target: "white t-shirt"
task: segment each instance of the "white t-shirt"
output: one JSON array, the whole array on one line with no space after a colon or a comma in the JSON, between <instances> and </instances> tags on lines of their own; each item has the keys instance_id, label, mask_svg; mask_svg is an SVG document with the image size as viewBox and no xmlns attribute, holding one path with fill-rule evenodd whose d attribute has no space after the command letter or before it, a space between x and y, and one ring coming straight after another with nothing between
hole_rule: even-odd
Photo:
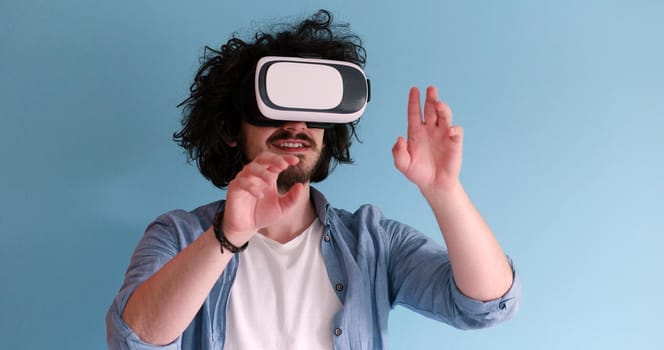
<instances>
[{"instance_id":1,"label":"white t-shirt","mask_svg":"<svg viewBox=\"0 0 664 350\"><path fill-rule=\"evenodd\" d=\"M322 225L317 218L301 235L284 244L274 241L258 233L250 240L248 248L239 254L239 265L234 283L231 289L227 311L226 333L224 349L236 350L282 349L333 349L333 334L332 319L342 306L328 277L321 250Z\"/></svg>"}]
</instances>

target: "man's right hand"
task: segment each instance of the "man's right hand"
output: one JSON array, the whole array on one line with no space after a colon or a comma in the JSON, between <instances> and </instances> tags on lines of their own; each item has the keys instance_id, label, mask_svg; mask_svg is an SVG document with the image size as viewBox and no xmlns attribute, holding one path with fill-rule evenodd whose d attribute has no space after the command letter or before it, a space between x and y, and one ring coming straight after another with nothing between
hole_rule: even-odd
<instances>
[{"instance_id":1,"label":"man's right hand","mask_svg":"<svg viewBox=\"0 0 664 350\"><path fill-rule=\"evenodd\" d=\"M233 245L241 246L251 238L258 230L278 222L285 212L293 205L305 186L300 183L293 185L288 192L284 194L279 193L277 186L277 179L280 173L289 167L297 164L300 159L294 156L280 155L269 152L263 152L243 168L229 184L227 191L222 228L225 236Z\"/></svg>"}]
</instances>

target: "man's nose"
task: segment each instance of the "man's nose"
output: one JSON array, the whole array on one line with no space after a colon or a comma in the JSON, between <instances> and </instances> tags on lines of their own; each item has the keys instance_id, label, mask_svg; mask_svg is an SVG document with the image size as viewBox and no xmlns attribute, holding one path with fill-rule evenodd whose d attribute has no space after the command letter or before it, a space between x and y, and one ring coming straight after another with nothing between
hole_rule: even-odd
<instances>
[{"instance_id":1,"label":"man's nose","mask_svg":"<svg viewBox=\"0 0 664 350\"><path fill-rule=\"evenodd\" d=\"M284 123L282 126L283 129L293 131L298 131L305 130L308 128L305 122L299 121L291 121Z\"/></svg>"}]
</instances>

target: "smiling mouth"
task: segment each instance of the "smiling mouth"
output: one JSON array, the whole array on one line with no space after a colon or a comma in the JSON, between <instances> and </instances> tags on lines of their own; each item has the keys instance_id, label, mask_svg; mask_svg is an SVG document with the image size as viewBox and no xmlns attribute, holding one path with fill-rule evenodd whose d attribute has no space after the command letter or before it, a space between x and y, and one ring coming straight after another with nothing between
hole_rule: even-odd
<instances>
[{"instance_id":1,"label":"smiling mouth","mask_svg":"<svg viewBox=\"0 0 664 350\"><path fill-rule=\"evenodd\" d=\"M282 141L280 142L276 142L272 145L280 149L292 150L294 149L301 150L309 147L309 145L305 143L301 142L286 141Z\"/></svg>"},{"instance_id":2,"label":"smiling mouth","mask_svg":"<svg viewBox=\"0 0 664 350\"><path fill-rule=\"evenodd\" d=\"M287 142L282 142L284 143L279 143L278 142L277 147L284 148L302 148L306 146L301 143Z\"/></svg>"},{"instance_id":3,"label":"smiling mouth","mask_svg":"<svg viewBox=\"0 0 664 350\"><path fill-rule=\"evenodd\" d=\"M303 133L292 133L286 130L280 130L267 140L270 145L278 150L286 152L303 152L316 147L315 142L307 135Z\"/></svg>"}]
</instances>

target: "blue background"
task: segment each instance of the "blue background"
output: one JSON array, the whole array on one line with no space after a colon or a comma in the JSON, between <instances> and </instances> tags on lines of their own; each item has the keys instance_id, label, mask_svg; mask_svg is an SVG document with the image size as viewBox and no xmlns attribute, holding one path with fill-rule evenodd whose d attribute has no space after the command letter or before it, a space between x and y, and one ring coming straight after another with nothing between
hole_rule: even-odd
<instances>
[{"instance_id":1,"label":"blue background","mask_svg":"<svg viewBox=\"0 0 664 350\"><path fill-rule=\"evenodd\" d=\"M0 339L2 349L105 349L104 314L121 283L131 253L149 220L173 208L191 209L224 196L201 177L170 138L179 125L180 111L175 107L186 95L204 45L220 46L235 31L245 38L264 23L300 18L322 7L331 9L339 21L349 22L365 41L369 58L366 70L373 83L373 99L360 125L361 143L354 144L355 165L339 167L320 187L336 206L352 209L365 202L377 204L387 215L408 223L441 241L434 218L416 188L392 168L391 147L397 136L405 133L405 105L409 86L436 85L455 113L455 121L466 129L462 182L507 251L515 259L524 283L523 307L515 320L484 331L458 331L398 307L390 319L391 349L661 349L663 271L664 143L661 135L664 128L664 3L660 1L392 1L125 1L5 1L0 1L0 240Z\"/></svg>"}]
</instances>

